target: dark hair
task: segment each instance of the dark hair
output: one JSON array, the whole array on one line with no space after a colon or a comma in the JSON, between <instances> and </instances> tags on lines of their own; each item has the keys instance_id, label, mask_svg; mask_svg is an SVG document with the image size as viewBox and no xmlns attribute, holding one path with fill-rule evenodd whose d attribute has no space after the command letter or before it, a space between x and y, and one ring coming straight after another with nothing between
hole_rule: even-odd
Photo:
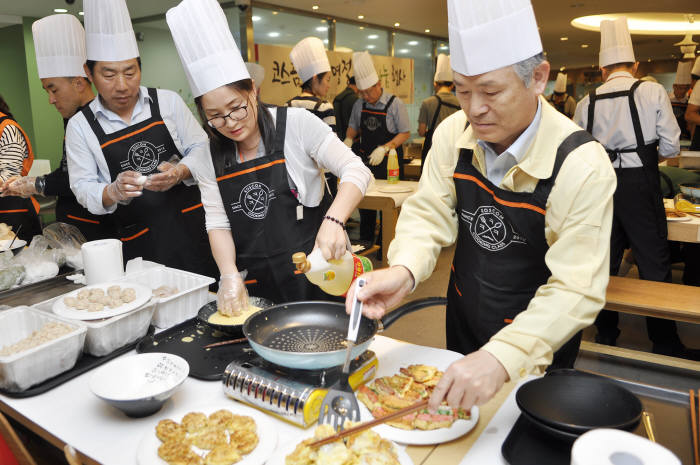
<instances>
[{"instance_id":1,"label":"dark hair","mask_svg":"<svg viewBox=\"0 0 700 465\"><path fill-rule=\"evenodd\" d=\"M616 63L608 65L603 67L607 72L611 72L616 69L621 68L629 68L633 67L635 63L633 62L618 62L620 63Z\"/></svg>"},{"instance_id":2,"label":"dark hair","mask_svg":"<svg viewBox=\"0 0 700 465\"><path fill-rule=\"evenodd\" d=\"M348 84L351 85L356 85L356 81L354 76L348 78Z\"/></svg>"},{"instance_id":3,"label":"dark hair","mask_svg":"<svg viewBox=\"0 0 700 465\"><path fill-rule=\"evenodd\" d=\"M453 82L451 81L436 81L438 86L441 87L449 87L453 85Z\"/></svg>"},{"instance_id":4,"label":"dark hair","mask_svg":"<svg viewBox=\"0 0 700 465\"><path fill-rule=\"evenodd\" d=\"M201 96L195 98L195 102L200 118L203 123L203 127L210 140L210 149L216 177L223 175L224 168L235 165L236 142L220 134L219 131L209 126L206 115L201 103ZM274 148L275 124L269 111L258 99L255 111L257 118L257 123L265 149L266 155L270 156ZM242 93L246 93L248 102L250 105L250 94L253 90L252 79L244 79L242 80L226 84L226 86Z\"/></svg>"},{"instance_id":5,"label":"dark hair","mask_svg":"<svg viewBox=\"0 0 700 465\"><path fill-rule=\"evenodd\" d=\"M6 102L2 96L1 94L0 96L0 112L1 112L8 116L9 118L14 120L14 118L10 111L8 104Z\"/></svg>"},{"instance_id":6,"label":"dark hair","mask_svg":"<svg viewBox=\"0 0 700 465\"><path fill-rule=\"evenodd\" d=\"M86 64L91 74L94 74L94 69L97 62L97 61L92 60L88 60L87 59ZM140 56L136 57L139 69L141 70L142 68L141 60Z\"/></svg>"},{"instance_id":7,"label":"dark hair","mask_svg":"<svg viewBox=\"0 0 700 465\"><path fill-rule=\"evenodd\" d=\"M314 77L317 77L318 81L321 81L325 76L328 72L324 72L316 75L311 78L302 84L301 87L302 91L306 91L307 92L312 93L312 82Z\"/></svg>"},{"instance_id":8,"label":"dark hair","mask_svg":"<svg viewBox=\"0 0 700 465\"><path fill-rule=\"evenodd\" d=\"M691 75L691 79L700 80L700 75L692 74Z\"/></svg>"}]
</instances>

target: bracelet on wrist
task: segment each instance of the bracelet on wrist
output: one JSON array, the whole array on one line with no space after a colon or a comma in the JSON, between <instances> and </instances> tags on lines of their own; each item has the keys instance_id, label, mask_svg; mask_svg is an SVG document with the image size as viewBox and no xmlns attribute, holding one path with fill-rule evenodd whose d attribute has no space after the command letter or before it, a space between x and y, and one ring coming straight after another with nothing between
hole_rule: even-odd
<instances>
[{"instance_id":1,"label":"bracelet on wrist","mask_svg":"<svg viewBox=\"0 0 700 465\"><path fill-rule=\"evenodd\" d=\"M329 215L325 215L324 218L324 220L328 220L335 223L339 225L344 229L346 229L346 227L345 223L344 223L338 219Z\"/></svg>"}]
</instances>

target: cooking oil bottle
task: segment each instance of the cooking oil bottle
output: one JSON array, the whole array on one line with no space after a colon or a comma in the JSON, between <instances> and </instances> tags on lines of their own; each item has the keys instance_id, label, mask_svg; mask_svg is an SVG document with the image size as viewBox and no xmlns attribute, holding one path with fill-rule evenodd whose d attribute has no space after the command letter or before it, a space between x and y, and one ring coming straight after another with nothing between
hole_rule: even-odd
<instances>
[{"instance_id":1,"label":"cooking oil bottle","mask_svg":"<svg viewBox=\"0 0 700 465\"><path fill-rule=\"evenodd\" d=\"M354 255L347 250L341 259L326 261L322 255L321 250L316 248L308 256L303 252L293 253L292 260L298 271L303 272L308 280L319 287L328 294L340 296L346 294L352 283L358 276L372 270L372 264L368 258Z\"/></svg>"},{"instance_id":2,"label":"cooking oil bottle","mask_svg":"<svg viewBox=\"0 0 700 465\"><path fill-rule=\"evenodd\" d=\"M398 157L397 153L395 149L391 149L388 154L387 167L387 182L390 184L394 184L398 183L399 179L399 166Z\"/></svg>"}]
</instances>

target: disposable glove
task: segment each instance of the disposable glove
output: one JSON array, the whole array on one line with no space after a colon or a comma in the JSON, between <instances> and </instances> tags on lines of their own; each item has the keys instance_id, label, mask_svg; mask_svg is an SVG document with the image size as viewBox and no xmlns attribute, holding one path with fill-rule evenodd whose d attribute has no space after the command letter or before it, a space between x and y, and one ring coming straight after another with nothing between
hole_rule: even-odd
<instances>
[{"instance_id":1,"label":"disposable glove","mask_svg":"<svg viewBox=\"0 0 700 465\"><path fill-rule=\"evenodd\" d=\"M115 202L122 203L128 203L132 198L141 196L146 177L134 171L126 171L119 173L115 181L105 187L106 195Z\"/></svg>"},{"instance_id":2,"label":"disposable glove","mask_svg":"<svg viewBox=\"0 0 700 465\"><path fill-rule=\"evenodd\" d=\"M160 173L148 176L148 179L143 188L153 191L166 191L170 189L181 182L190 175L189 171L186 166L172 161L168 161L160 164L157 169Z\"/></svg>"},{"instance_id":3,"label":"disposable glove","mask_svg":"<svg viewBox=\"0 0 700 465\"><path fill-rule=\"evenodd\" d=\"M384 146L379 146L373 150L369 157L369 164L372 166L376 166L380 164L383 160L387 152L387 148Z\"/></svg>"},{"instance_id":4,"label":"disposable glove","mask_svg":"<svg viewBox=\"0 0 700 465\"><path fill-rule=\"evenodd\" d=\"M242 278L239 273L221 275L219 283L219 289L217 293L217 307L219 312L228 316L238 316L248 308L248 293Z\"/></svg>"},{"instance_id":5,"label":"disposable glove","mask_svg":"<svg viewBox=\"0 0 700 465\"><path fill-rule=\"evenodd\" d=\"M347 147L351 148L353 144L353 139L349 137L348 137L344 139L344 143Z\"/></svg>"},{"instance_id":6,"label":"disposable glove","mask_svg":"<svg viewBox=\"0 0 700 465\"><path fill-rule=\"evenodd\" d=\"M36 177L25 176L25 177L16 176L7 180L2 187L2 197L11 196L17 196L26 198L32 195L36 195L37 193L35 186Z\"/></svg>"}]
</instances>

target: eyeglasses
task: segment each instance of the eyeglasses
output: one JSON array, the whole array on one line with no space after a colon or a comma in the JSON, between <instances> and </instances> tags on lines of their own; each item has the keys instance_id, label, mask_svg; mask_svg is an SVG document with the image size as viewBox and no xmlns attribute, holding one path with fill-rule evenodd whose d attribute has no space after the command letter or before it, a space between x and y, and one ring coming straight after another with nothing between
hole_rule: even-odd
<instances>
[{"instance_id":1,"label":"eyeglasses","mask_svg":"<svg viewBox=\"0 0 700 465\"><path fill-rule=\"evenodd\" d=\"M246 105L239 107L235 108L229 113L227 115L215 117L208 120L207 119L207 123L210 127L218 129L226 125L226 118L229 118L233 121L238 121L242 120L246 118L248 114L247 110L248 106Z\"/></svg>"}]
</instances>

